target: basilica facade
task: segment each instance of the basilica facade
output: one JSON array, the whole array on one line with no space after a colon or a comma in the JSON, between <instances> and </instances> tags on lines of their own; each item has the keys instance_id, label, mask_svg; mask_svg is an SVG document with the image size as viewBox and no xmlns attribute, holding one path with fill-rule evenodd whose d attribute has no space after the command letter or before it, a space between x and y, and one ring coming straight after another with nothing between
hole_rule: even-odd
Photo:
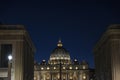
<instances>
[{"instance_id":1,"label":"basilica facade","mask_svg":"<svg viewBox=\"0 0 120 80\"><path fill-rule=\"evenodd\" d=\"M91 69L89 69L89 67L88 63L84 60L81 62L80 63L77 59L71 60L71 58L69 53L64 47L63 49L63 45L61 41L62 40L59 40L57 46L52 52L48 61L44 60L39 64L35 62L34 67L34 80L93 80L92 77L93 73L92 75L93 71L91 74Z\"/></svg>"}]
</instances>

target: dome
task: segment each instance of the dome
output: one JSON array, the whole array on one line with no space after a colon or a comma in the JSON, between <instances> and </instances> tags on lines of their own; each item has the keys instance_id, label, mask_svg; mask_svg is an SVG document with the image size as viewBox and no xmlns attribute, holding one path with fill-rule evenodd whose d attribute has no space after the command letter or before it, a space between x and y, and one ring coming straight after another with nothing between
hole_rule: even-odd
<instances>
[{"instance_id":1,"label":"dome","mask_svg":"<svg viewBox=\"0 0 120 80\"><path fill-rule=\"evenodd\" d=\"M63 49L63 45L60 39L59 41L56 48L53 50L50 56L49 63L52 64L59 64L61 60L62 65L63 64L69 64L70 62L70 56L68 51L64 48Z\"/></svg>"},{"instance_id":2,"label":"dome","mask_svg":"<svg viewBox=\"0 0 120 80\"><path fill-rule=\"evenodd\" d=\"M83 60L81 63L81 65L88 65L87 61Z\"/></svg>"}]
</instances>

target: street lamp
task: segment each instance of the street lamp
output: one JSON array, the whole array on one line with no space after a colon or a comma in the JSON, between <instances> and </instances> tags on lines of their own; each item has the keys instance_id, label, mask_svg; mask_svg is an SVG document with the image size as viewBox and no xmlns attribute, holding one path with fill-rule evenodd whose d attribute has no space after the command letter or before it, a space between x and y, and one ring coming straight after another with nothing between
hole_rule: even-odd
<instances>
[{"instance_id":1,"label":"street lamp","mask_svg":"<svg viewBox=\"0 0 120 80\"><path fill-rule=\"evenodd\" d=\"M11 73L12 61L12 57L11 53L8 57L8 61L9 59L8 64L8 80L11 80Z\"/></svg>"}]
</instances>

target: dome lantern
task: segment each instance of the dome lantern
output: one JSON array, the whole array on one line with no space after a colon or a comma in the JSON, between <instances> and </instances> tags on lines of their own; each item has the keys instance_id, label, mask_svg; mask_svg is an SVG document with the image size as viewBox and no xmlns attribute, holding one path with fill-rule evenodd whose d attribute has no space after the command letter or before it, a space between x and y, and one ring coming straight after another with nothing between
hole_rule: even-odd
<instances>
[{"instance_id":1,"label":"dome lantern","mask_svg":"<svg viewBox=\"0 0 120 80\"><path fill-rule=\"evenodd\" d=\"M64 46L63 45L61 41L61 39L59 39L57 46L60 47Z\"/></svg>"}]
</instances>

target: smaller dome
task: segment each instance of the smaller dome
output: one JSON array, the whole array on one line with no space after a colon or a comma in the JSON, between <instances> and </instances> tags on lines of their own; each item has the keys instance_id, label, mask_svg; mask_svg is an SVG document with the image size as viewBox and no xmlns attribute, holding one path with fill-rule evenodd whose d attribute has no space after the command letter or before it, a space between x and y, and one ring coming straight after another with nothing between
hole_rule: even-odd
<instances>
[{"instance_id":1,"label":"smaller dome","mask_svg":"<svg viewBox=\"0 0 120 80\"><path fill-rule=\"evenodd\" d=\"M89 67L88 63L84 60L81 62L82 69L88 69Z\"/></svg>"},{"instance_id":2,"label":"smaller dome","mask_svg":"<svg viewBox=\"0 0 120 80\"><path fill-rule=\"evenodd\" d=\"M46 65L46 60L42 60L41 65Z\"/></svg>"},{"instance_id":3,"label":"smaller dome","mask_svg":"<svg viewBox=\"0 0 120 80\"><path fill-rule=\"evenodd\" d=\"M74 59L73 61L73 65L74 64L78 65L79 63L80 62L76 59Z\"/></svg>"},{"instance_id":4,"label":"smaller dome","mask_svg":"<svg viewBox=\"0 0 120 80\"><path fill-rule=\"evenodd\" d=\"M83 60L81 63L81 65L88 65L87 61Z\"/></svg>"}]
</instances>

